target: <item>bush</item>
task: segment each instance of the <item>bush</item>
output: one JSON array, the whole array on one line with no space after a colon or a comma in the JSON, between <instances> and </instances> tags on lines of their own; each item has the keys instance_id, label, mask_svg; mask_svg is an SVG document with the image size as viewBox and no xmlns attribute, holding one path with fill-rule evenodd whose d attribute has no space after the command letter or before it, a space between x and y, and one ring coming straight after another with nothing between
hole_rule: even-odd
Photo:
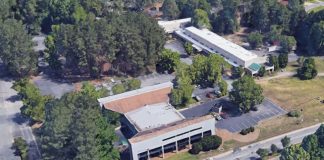
<instances>
[{"instance_id":1,"label":"bush","mask_svg":"<svg viewBox=\"0 0 324 160\"><path fill-rule=\"evenodd\" d=\"M251 132L254 132L255 129L253 129L255 128L251 126L251 127L244 129L241 130L240 134L242 135L246 135Z\"/></svg>"},{"instance_id":2,"label":"bush","mask_svg":"<svg viewBox=\"0 0 324 160\"><path fill-rule=\"evenodd\" d=\"M300 117L301 116L301 112L297 110L293 110L295 111L290 111L288 114L289 117Z\"/></svg>"},{"instance_id":3,"label":"bush","mask_svg":"<svg viewBox=\"0 0 324 160\"><path fill-rule=\"evenodd\" d=\"M27 142L21 137L16 138L14 140L13 147L15 150L15 154L20 156L22 160L27 160L28 158L28 147Z\"/></svg>"},{"instance_id":4,"label":"bush","mask_svg":"<svg viewBox=\"0 0 324 160\"><path fill-rule=\"evenodd\" d=\"M271 152L274 153L278 153L278 149L279 150L277 146L274 144L272 144L271 147Z\"/></svg>"},{"instance_id":5,"label":"bush","mask_svg":"<svg viewBox=\"0 0 324 160\"><path fill-rule=\"evenodd\" d=\"M269 153L269 150L267 149L259 148L256 153L262 158L266 157Z\"/></svg>"},{"instance_id":6,"label":"bush","mask_svg":"<svg viewBox=\"0 0 324 160\"><path fill-rule=\"evenodd\" d=\"M117 94L123 93L126 92L126 86L125 88L124 84L117 84L112 87L112 91L114 95Z\"/></svg>"},{"instance_id":7,"label":"bush","mask_svg":"<svg viewBox=\"0 0 324 160\"><path fill-rule=\"evenodd\" d=\"M198 143L194 143L192 146L192 148L189 152L192 154L199 154L200 152L201 150L202 152L202 145L199 141Z\"/></svg>"},{"instance_id":8,"label":"bush","mask_svg":"<svg viewBox=\"0 0 324 160\"><path fill-rule=\"evenodd\" d=\"M210 136L202 138L201 142L200 142L202 146L202 150L204 151L208 151L217 149L221 144L222 143L222 139L218 136L214 135L216 136Z\"/></svg>"},{"instance_id":9,"label":"bush","mask_svg":"<svg viewBox=\"0 0 324 160\"><path fill-rule=\"evenodd\" d=\"M191 43L187 42L184 44L185 51L186 51L188 55L193 55L194 53L194 48L193 48Z\"/></svg>"},{"instance_id":10,"label":"bush","mask_svg":"<svg viewBox=\"0 0 324 160\"><path fill-rule=\"evenodd\" d=\"M135 90L140 88L141 86L141 81L138 79L131 79L127 81L126 80L127 90L128 91Z\"/></svg>"}]
</instances>

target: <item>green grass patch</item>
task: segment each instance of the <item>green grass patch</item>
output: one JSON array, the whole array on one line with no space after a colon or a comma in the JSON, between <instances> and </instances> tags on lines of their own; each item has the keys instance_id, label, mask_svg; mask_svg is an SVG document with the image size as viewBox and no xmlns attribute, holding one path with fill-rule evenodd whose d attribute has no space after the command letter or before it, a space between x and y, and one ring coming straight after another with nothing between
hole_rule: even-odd
<instances>
[{"instance_id":1,"label":"green grass patch","mask_svg":"<svg viewBox=\"0 0 324 160\"><path fill-rule=\"evenodd\" d=\"M314 57L317 70L319 71L317 72L324 72L324 59L318 58L319 57ZM297 72L297 69L300 68L299 64L296 62L292 62L288 63L288 64L286 68L287 71L296 72Z\"/></svg>"}]
</instances>

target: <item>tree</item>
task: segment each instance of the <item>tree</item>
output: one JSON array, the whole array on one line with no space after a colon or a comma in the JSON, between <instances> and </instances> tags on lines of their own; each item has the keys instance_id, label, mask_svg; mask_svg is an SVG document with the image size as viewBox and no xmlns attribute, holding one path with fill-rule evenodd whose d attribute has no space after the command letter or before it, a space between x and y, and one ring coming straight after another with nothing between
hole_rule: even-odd
<instances>
[{"instance_id":1,"label":"tree","mask_svg":"<svg viewBox=\"0 0 324 160\"><path fill-rule=\"evenodd\" d=\"M301 80L307 80L315 78L317 76L317 72L315 62L316 61L312 58L308 58L306 59L305 59L302 67L297 70L297 74Z\"/></svg>"},{"instance_id":2,"label":"tree","mask_svg":"<svg viewBox=\"0 0 324 160\"><path fill-rule=\"evenodd\" d=\"M281 48L281 52L285 53L289 53L294 49L292 48L296 47L296 43L297 43L294 37L290 36L283 36L283 38L281 38L280 43Z\"/></svg>"},{"instance_id":3,"label":"tree","mask_svg":"<svg viewBox=\"0 0 324 160\"><path fill-rule=\"evenodd\" d=\"M310 156L309 155L302 147L296 145L292 145L290 146L285 148L281 153L280 160L310 160Z\"/></svg>"},{"instance_id":4,"label":"tree","mask_svg":"<svg viewBox=\"0 0 324 160\"><path fill-rule=\"evenodd\" d=\"M202 152L202 144L199 142L197 143L192 144L192 148L190 149L190 153L193 154L199 154L200 152L201 150Z\"/></svg>"},{"instance_id":5,"label":"tree","mask_svg":"<svg viewBox=\"0 0 324 160\"><path fill-rule=\"evenodd\" d=\"M269 152L269 150L267 149L259 148L256 152L261 158L262 159L267 156L268 156Z\"/></svg>"},{"instance_id":6,"label":"tree","mask_svg":"<svg viewBox=\"0 0 324 160\"><path fill-rule=\"evenodd\" d=\"M252 6L251 16L251 20L253 27L259 31L261 31L263 32L268 30L270 20L269 19L268 14L269 10L268 6L267 1L253 0L252 3L253 8Z\"/></svg>"},{"instance_id":7,"label":"tree","mask_svg":"<svg viewBox=\"0 0 324 160\"><path fill-rule=\"evenodd\" d=\"M138 79L131 79L127 81L126 82L128 92L129 91L139 89L141 86L141 81Z\"/></svg>"},{"instance_id":8,"label":"tree","mask_svg":"<svg viewBox=\"0 0 324 160\"><path fill-rule=\"evenodd\" d=\"M174 19L178 18L178 17L180 13L179 9L175 1L176 0L165 0L163 3L162 7L163 15L166 18L171 20Z\"/></svg>"},{"instance_id":9,"label":"tree","mask_svg":"<svg viewBox=\"0 0 324 160\"><path fill-rule=\"evenodd\" d=\"M126 92L127 90L124 84L117 84L113 86L112 89L113 94L120 94Z\"/></svg>"},{"instance_id":10,"label":"tree","mask_svg":"<svg viewBox=\"0 0 324 160\"><path fill-rule=\"evenodd\" d=\"M314 134L310 134L312 135L309 135L303 138L302 143L301 145L303 149L311 155L311 157L315 159L316 155L319 151L318 152L319 146L319 142L317 136Z\"/></svg>"},{"instance_id":11,"label":"tree","mask_svg":"<svg viewBox=\"0 0 324 160\"><path fill-rule=\"evenodd\" d=\"M18 93L21 97L24 105L21 109L21 113L29 117L35 122L43 122L45 117L45 106L47 102L51 99L49 96L42 96L40 92L37 87L33 84L29 82L30 81L26 78L25 78L18 81L14 82L13 87Z\"/></svg>"},{"instance_id":12,"label":"tree","mask_svg":"<svg viewBox=\"0 0 324 160\"><path fill-rule=\"evenodd\" d=\"M263 38L262 34L261 34L257 32L254 32L250 33L248 37L248 41L251 47L254 49L262 46L262 42Z\"/></svg>"},{"instance_id":13,"label":"tree","mask_svg":"<svg viewBox=\"0 0 324 160\"><path fill-rule=\"evenodd\" d=\"M279 67L281 68L285 68L287 66L288 62L288 54L286 53L281 53L280 55L279 53L278 59Z\"/></svg>"},{"instance_id":14,"label":"tree","mask_svg":"<svg viewBox=\"0 0 324 160\"><path fill-rule=\"evenodd\" d=\"M157 63L157 70L162 73L163 72L167 71L169 73L173 73L175 70L177 66L180 62L180 54L169 49L164 49L161 54Z\"/></svg>"},{"instance_id":15,"label":"tree","mask_svg":"<svg viewBox=\"0 0 324 160\"><path fill-rule=\"evenodd\" d=\"M221 96L223 96L227 95L228 89L228 85L226 81L222 79L221 81L220 79L220 82L218 84L221 94Z\"/></svg>"},{"instance_id":16,"label":"tree","mask_svg":"<svg viewBox=\"0 0 324 160\"><path fill-rule=\"evenodd\" d=\"M289 146L290 144L290 138L286 136L285 137L281 139L282 146L285 148Z\"/></svg>"},{"instance_id":17,"label":"tree","mask_svg":"<svg viewBox=\"0 0 324 160\"><path fill-rule=\"evenodd\" d=\"M177 106L181 106L189 104L191 102L193 89L192 81L188 75L189 74L186 74L179 72L177 75L176 79L177 81L176 85L173 90L172 88L171 95L171 99L170 97L171 104Z\"/></svg>"},{"instance_id":18,"label":"tree","mask_svg":"<svg viewBox=\"0 0 324 160\"><path fill-rule=\"evenodd\" d=\"M222 143L222 141L221 137L220 137L216 135L212 136L203 137L200 143L201 143L202 147L203 152L204 151L208 151L217 149Z\"/></svg>"},{"instance_id":19,"label":"tree","mask_svg":"<svg viewBox=\"0 0 324 160\"><path fill-rule=\"evenodd\" d=\"M191 43L187 42L185 42L184 46L185 50L188 55L193 55L194 53L194 48L193 48Z\"/></svg>"},{"instance_id":20,"label":"tree","mask_svg":"<svg viewBox=\"0 0 324 160\"><path fill-rule=\"evenodd\" d=\"M274 70L276 71L280 68L279 63L278 57L273 55L270 55L269 59L269 63L274 66Z\"/></svg>"},{"instance_id":21,"label":"tree","mask_svg":"<svg viewBox=\"0 0 324 160\"><path fill-rule=\"evenodd\" d=\"M264 66L263 66L259 69L258 74L261 78L262 77L265 75L266 71Z\"/></svg>"},{"instance_id":22,"label":"tree","mask_svg":"<svg viewBox=\"0 0 324 160\"><path fill-rule=\"evenodd\" d=\"M272 155L273 153L277 153L279 149L278 148L275 144L272 144L270 148L271 148Z\"/></svg>"},{"instance_id":23,"label":"tree","mask_svg":"<svg viewBox=\"0 0 324 160\"><path fill-rule=\"evenodd\" d=\"M256 84L252 77L248 76L243 76L243 77L239 79L236 81L234 81L232 85L233 87L232 91L229 94L230 99L236 104L238 105L243 112L247 112L251 110L250 109L256 105L261 104L264 98L264 96L262 94L263 90L260 85Z\"/></svg>"},{"instance_id":24,"label":"tree","mask_svg":"<svg viewBox=\"0 0 324 160\"><path fill-rule=\"evenodd\" d=\"M190 71L189 73L192 80L194 84L196 84L200 85L204 87L213 86L213 84L218 83L221 79L221 75L222 67L227 64L226 63L224 59L218 55L214 54L212 54L207 57L202 55L197 56L193 59L193 63L190 67Z\"/></svg>"},{"instance_id":25,"label":"tree","mask_svg":"<svg viewBox=\"0 0 324 160\"><path fill-rule=\"evenodd\" d=\"M223 9L216 14L216 13L213 14L212 25L214 31L218 33L227 34L231 34L235 32L239 29L239 24L236 16L238 4L239 4L237 0L228 0L224 1L224 0L222 2Z\"/></svg>"},{"instance_id":26,"label":"tree","mask_svg":"<svg viewBox=\"0 0 324 160\"><path fill-rule=\"evenodd\" d=\"M22 23L13 19L8 19L10 20L0 21L0 58L8 69L10 74L14 76L22 77L28 75L36 70L37 54L32 50L33 44L30 36L26 32Z\"/></svg>"},{"instance_id":27,"label":"tree","mask_svg":"<svg viewBox=\"0 0 324 160\"><path fill-rule=\"evenodd\" d=\"M28 160L28 151L29 151L27 142L21 137L17 137L19 138L14 138L13 148L15 149L15 154L20 156L21 160Z\"/></svg>"},{"instance_id":28,"label":"tree","mask_svg":"<svg viewBox=\"0 0 324 160\"><path fill-rule=\"evenodd\" d=\"M301 67L303 65L305 58L306 57L300 56L297 60L299 66Z\"/></svg>"},{"instance_id":29,"label":"tree","mask_svg":"<svg viewBox=\"0 0 324 160\"><path fill-rule=\"evenodd\" d=\"M324 148L324 126L322 123L321 125L317 130L315 133L316 137L317 136L319 144L319 147Z\"/></svg>"},{"instance_id":30,"label":"tree","mask_svg":"<svg viewBox=\"0 0 324 160\"><path fill-rule=\"evenodd\" d=\"M194 13L194 15L192 19L192 24L197 27L200 28L205 28L210 29L211 27L211 26L207 12L201 9L196 9Z\"/></svg>"},{"instance_id":31,"label":"tree","mask_svg":"<svg viewBox=\"0 0 324 160\"><path fill-rule=\"evenodd\" d=\"M120 159L118 151L114 147L113 145L116 140L116 136L112 127L101 114L100 109L97 105L97 95L95 88L89 89L78 92L69 93L58 99L53 100L47 104L45 123L39 131L40 140L42 149L42 158L45 159L116 159L116 160Z\"/></svg>"}]
</instances>

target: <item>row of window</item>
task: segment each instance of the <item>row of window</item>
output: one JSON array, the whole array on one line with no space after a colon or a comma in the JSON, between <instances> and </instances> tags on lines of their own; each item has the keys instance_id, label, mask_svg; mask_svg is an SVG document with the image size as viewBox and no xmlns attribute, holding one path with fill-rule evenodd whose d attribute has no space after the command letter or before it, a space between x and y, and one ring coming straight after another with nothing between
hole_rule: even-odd
<instances>
[{"instance_id":1,"label":"row of window","mask_svg":"<svg viewBox=\"0 0 324 160\"><path fill-rule=\"evenodd\" d=\"M169 140L176 137L189 133L194 131L202 129L202 127L198 127L200 128L196 128L189 131L178 134L174 136L170 137L167 138L162 140L163 141Z\"/></svg>"}]
</instances>

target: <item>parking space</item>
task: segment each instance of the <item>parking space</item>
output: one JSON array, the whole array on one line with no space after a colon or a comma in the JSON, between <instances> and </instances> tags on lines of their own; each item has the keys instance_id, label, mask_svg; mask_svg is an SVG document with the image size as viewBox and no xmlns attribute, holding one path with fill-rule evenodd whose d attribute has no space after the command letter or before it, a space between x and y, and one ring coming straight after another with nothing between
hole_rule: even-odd
<instances>
[{"instance_id":1,"label":"parking space","mask_svg":"<svg viewBox=\"0 0 324 160\"><path fill-rule=\"evenodd\" d=\"M269 99L265 99L262 104L258 105L258 111L252 111L248 113L243 114L239 111L237 106L236 106L227 99L229 98L223 98L212 101L206 103L180 112L187 118L191 118L205 115L210 113L211 108L216 104L221 104L223 107L222 113L224 113L228 116L221 120L216 123L216 128L225 129L229 131L234 133L239 132L243 129L253 126L257 125L260 121L268 119L272 117L278 116L288 113L280 107L273 103Z\"/></svg>"},{"instance_id":2,"label":"parking space","mask_svg":"<svg viewBox=\"0 0 324 160\"><path fill-rule=\"evenodd\" d=\"M269 99L265 99L263 103L259 105L258 106L258 111L252 111L248 113L240 115L241 116L230 117L217 122L216 127L216 128L225 129L231 132L239 132L243 129L245 129L249 127L257 125L260 121L268 119L272 117L279 116L287 113L287 112L275 104L270 101Z\"/></svg>"}]
</instances>

